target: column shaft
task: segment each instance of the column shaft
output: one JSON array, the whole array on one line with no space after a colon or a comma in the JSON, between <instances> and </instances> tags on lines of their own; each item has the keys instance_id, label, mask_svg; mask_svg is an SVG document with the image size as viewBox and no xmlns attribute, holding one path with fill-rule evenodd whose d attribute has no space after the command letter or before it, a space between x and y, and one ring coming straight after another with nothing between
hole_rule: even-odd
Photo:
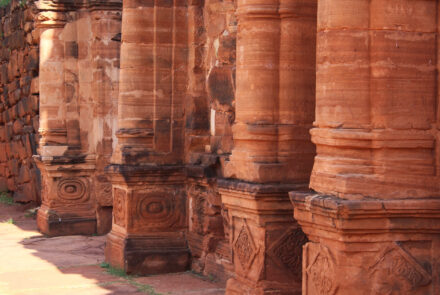
<instances>
[{"instance_id":1,"label":"column shaft","mask_svg":"<svg viewBox=\"0 0 440 295\"><path fill-rule=\"evenodd\" d=\"M414 294L435 294L439 288L438 274L439 264L437 246L440 240L440 194L437 170L437 130L435 110L438 98L436 69L438 28L438 1L366 1L323 0L319 2L318 17L316 126L311 132L317 151L311 179L311 186L317 193L291 193L296 218L310 241L304 248L303 281L303 294Z\"/></svg>"}]
</instances>

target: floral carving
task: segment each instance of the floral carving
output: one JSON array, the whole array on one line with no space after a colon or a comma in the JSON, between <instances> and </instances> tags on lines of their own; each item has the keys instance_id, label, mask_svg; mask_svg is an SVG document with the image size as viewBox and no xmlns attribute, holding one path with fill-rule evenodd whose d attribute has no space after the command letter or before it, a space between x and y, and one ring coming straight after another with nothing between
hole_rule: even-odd
<instances>
[{"instance_id":1,"label":"floral carving","mask_svg":"<svg viewBox=\"0 0 440 295\"><path fill-rule=\"evenodd\" d=\"M196 196L193 198L194 202L194 225L198 233L202 234L203 232L203 221L205 214L205 199L200 196Z\"/></svg>"},{"instance_id":2,"label":"floral carving","mask_svg":"<svg viewBox=\"0 0 440 295\"><path fill-rule=\"evenodd\" d=\"M256 254L256 247L253 240L252 236L246 223L244 222L238 234L234 244L234 254L237 258L242 268L246 270L250 267Z\"/></svg>"},{"instance_id":3,"label":"floral carving","mask_svg":"<svg viewBox=\"0 0 440 295\"><path fill-rule=\"evenodd\" d=\"M399 244L395 243L392 247L389 247L380 253L376 263L370 267L370 275L372 279L372 284L375 294L394 294L411 293L423 286L428 285L431 281L431 276L411 255L401 248Z\"/></svg>"},{"instance_id":4,"label":"floral carving","mask_svg":"<svg viewBox=\"0 0 440 295\"><path fill-rule=\"evenodd\" d=\"M121 189L116 188L114 191L114 200L113 202L114 206L113 210L114 216L114 223L123 227L127 226L126 225L125 218L125 207L126 209L125 200L125 192Z\"/></svg>"},{"instance_id":5,"label":"floral carving","mask_svg":"<svg viewBox=\"0 0 440 295\"><path fill-rule=\"evenodd\" d=\"M309 280L311 280L315 290L315 294L324 295L332 295L336 293L337 287L335 284L333 275L335 270L333 257L331 255L328 249L320 244L320 250L311 261L309 265L306 270Z\"/></svg>"},{"instance_id":6,"label":"floral carving","mask_svg":"<svg viewBox=\"0 0 440 295\"><path fill-rule=\"evenodd\" d=\"M272 258L276 262L281 266L284 266L294 274L296 278L301 279L302 257L302 246L307 242L307 238L300 228L291 228L284 233L278 240L274 242L270 248L269 247L268 253Z\"/></svg>"}]
</instances>

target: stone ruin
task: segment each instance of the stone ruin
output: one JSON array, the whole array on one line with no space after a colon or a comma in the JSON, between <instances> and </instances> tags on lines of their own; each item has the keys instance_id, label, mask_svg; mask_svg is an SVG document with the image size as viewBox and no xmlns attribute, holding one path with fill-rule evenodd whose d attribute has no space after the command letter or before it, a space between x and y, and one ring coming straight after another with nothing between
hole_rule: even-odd
<instances>
[{"instance_id":1,"label":"stone ruin","mask_svg":"<svg viewBox=\"0 0 440 295\"><path fill-rule=\"evenodd\" d=\"M41 204L37 217L38 228L46 235L107 234L106 259L111 265L136 274L153 274L191 270L227 282L226 294L440 294L440 233L439 64L440 0L166 0L13 0L1 3L0 100L0 190L11 190L15 201Z\"/></svg>"}]
</instances>

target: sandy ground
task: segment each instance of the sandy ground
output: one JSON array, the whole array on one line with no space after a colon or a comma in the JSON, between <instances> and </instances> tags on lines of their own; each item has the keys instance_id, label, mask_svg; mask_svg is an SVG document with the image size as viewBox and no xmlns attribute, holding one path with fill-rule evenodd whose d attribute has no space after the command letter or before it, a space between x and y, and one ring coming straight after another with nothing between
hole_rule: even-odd
<instances>
[{"instance_id":1,"label":"sandy ground","mask_svg":"<svg viewBox=\"0 0 440 295\"><path fill-rule=\"evenodd\" d=\"M83 294L91 295L124 294L147 294L156 295L160 294L205 295L217 295L224 294L224 285L209 280L198 276L190 272L143 277L129 277L107 272L109 268L103 268L101 264L104 260L105 236L70 236L51 238L45 237L38 232L35 220L31 217L26 217L24 206L0 204L0 295L65 295L70 294L74 295Z\"/></svg>"}]
</instances>

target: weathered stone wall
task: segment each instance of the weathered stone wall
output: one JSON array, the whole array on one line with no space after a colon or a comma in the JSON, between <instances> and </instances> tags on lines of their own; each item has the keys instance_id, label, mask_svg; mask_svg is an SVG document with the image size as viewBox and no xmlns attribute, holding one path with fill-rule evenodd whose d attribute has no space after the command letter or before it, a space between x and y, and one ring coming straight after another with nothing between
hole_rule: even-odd
<instances>
[{"instance_id":1,"label":"weathered stone wall","mask_svg":"<svg viewBox=\"0 0 440 295\"><path fill-rule=\"evenodd\" d=\"M225 280L232 275L233 269L229 244L228 227L224 225L226 215L221 204L221 198L218 192L217 179L222 176L222 165L224 158L228 156L232 148L232 124L234 120L234 92L236 25L234 1L207 0L194 3L191 7L189 16L190 22L190 49L189 80L186 123L188 172L187 193L189 204L189 228L188 239L193 256L192 269L198 272L215 277L221 280Z\"/></svg>"},{"instance_id":2,"label":"weathered stone wall","mask_svg":"<svg viewBox=\"0 0 440 295\"><path fill-rule=\"evenodd\" d=\"M32 2L13 0L8 5L0 9L1 22L0 27L0 37L1 41L0 54L1 63L0 68L1 77L0 86L0 191L8 190L14 193L15 201L22 202L39 201L40 195L39 173L31 156L36 153L37 137L39 121L39 103L38 72L39 54L38 50L39 34L34 28L35 8Z\"/></svg>"}]
</instances>

